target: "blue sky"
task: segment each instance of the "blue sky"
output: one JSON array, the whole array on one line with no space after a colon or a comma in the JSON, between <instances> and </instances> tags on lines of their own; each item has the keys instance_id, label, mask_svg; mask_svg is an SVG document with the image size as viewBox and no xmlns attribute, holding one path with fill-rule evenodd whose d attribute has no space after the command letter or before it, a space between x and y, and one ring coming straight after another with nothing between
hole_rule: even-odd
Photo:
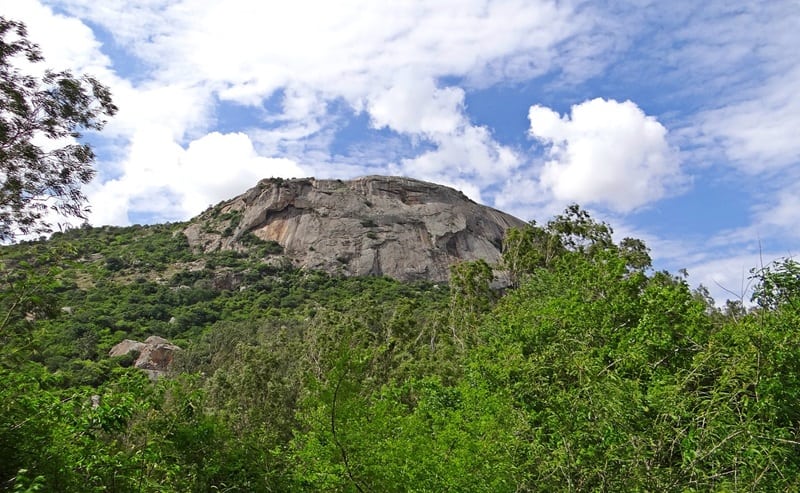
<instances>
[{"instance_id":1,"label":"blue sky","mask_svg":"<svg viewBox=\"0 0 800 493\"><path fill-rule=\"evenodd\" d=\"M3 14L28 23L30 37L41 45L49 66L91 73L111 87L120 111L101 134L88 136L98 149L98 178L87 187L94 225L184 220L270 176L352 177L369 174L400 174L456 187L477 201L541 223L575 201L614 227L619 237L632 236L646 240L659 268L689 270L691 283L707 285L717 299L746 297L749 268L798 252L800 220L800 8L797 0L735 2L711 0L548 1L544 0L360 1L143 0L98 2L94 0L16 0L3 5Z\"/></svg>"}]
</instances>

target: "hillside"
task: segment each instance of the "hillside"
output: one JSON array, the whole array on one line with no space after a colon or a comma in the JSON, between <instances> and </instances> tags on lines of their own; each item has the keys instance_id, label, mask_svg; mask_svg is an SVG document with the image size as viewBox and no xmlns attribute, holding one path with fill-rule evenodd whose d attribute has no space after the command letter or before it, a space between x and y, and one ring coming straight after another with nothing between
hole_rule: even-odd
<instances>
[{"instance_id":1,"label":"hillside","mask_svg":"<svg viewBox=\"0 0 800 493\"><path fill-rule=\"evenodd\" d=\"M351 182L301 180L265 181L243 195L213 207L188 223L74 229L45 240L0 247L0 491L113 492L298 491L794 491L800 489L800 414L796 404L800 396L800 266L789 259L753 272L757 306L749 311L736 301L719 310L703 289L692 291L683 277L653 271L646 244L633 238L614 242L611 229L574 205L543 225L527 224L469 201L451 189L403 179L369 177ZM109 351L125 339L169 346L171 367L147 373L133 367L140 354ZM406 251L420 267L387 260ZM499 271L507 277L507 290L491 288ZM450 275L446 284L440 276L446 265ZM129 341L141 353L151 350Z\"/></svg>"}]
</instances>

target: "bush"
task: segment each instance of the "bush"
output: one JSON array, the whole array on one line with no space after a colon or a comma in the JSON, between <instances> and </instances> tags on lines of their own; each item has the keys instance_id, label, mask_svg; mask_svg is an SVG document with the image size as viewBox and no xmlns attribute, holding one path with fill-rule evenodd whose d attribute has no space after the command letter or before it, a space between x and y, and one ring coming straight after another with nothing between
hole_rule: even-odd
<instances>
[{"instance_id":1,"label":"bush","mask_svg":"<svg viewBox=\"0 0 800 493\"><path fill-rule=\"evenodd\" d=\"M126 267L126 263L122 259L118 257L113 256L111 257L107 257L105 261L105 265L106 269L112 272L116 272L121 270Z\"/></svg>"}]
</instances>

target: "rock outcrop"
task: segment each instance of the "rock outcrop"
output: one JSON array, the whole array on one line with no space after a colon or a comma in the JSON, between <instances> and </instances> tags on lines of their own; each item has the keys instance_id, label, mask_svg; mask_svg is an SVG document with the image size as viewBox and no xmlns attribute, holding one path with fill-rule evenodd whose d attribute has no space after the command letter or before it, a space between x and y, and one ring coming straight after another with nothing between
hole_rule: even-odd
<instances>
[{"instance_id":1,"label":"rock outcrop","mask_svg":"<svg viewBox=\"0 0 800 493\"><path fill-rule=\"evenodd\" d=\"M175 352L181 350L179 346L172 344L166 339L156 336L150 336L143 342L126 339L111 348L109 352L109 356L114 357L123 356L134 352L138 354L133 366L140 369L147 371L151 378L156 378L166 373L173 361Z\"/></svg>"},{"instance_id":2,"label":"rock outcrop","mask_svg":"<svg viewBox=\"0 0 800 493\"><path fill-rule=\"evenodd\" d=\"M284 254L297 266L346 275L385 275L401 280L447 281L449 274L449 265L458 261L483 259L492 264L499 260L505 231L510 227L520 227L525 224L522 220L472 201L460 192L450 188L409 178L369 176L348 181L305 179L267 179L238 197L215 206L194 220L184 231L191 245L208 252L220 249L240 250L253 243L253 237L281 245Z\"/></svg>"}]
</instances>

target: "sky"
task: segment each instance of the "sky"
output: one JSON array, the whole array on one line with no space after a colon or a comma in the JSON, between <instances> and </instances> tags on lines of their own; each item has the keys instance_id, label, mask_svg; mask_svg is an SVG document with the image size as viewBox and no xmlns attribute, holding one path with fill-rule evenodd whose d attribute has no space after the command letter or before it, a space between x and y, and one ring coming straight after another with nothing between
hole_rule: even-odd
<instances>
[{"instance_id":1,"label":"sky","mask_svg":"<svg viewBox=\"0 0 800 493\"><path fill-rule=\"evenodd\" d=\"M91 74L110 87L119 111L101 133L85 135L97 152L97 178L86 187L93 225L126 225L188 220L212 205L240 194L265 177L351 178L371 174L403 175L455 187L476 201L542 224L574 202L613 227L617 238L636 237L648 243L657 268L688 271L690 284L707 286L716 300L749 299L750 269L800 253L800 0L656 0L335 0L135 0L0 0L0 15L27 23L30 39L40 45L48 67Z\"/></svg>"}]
</instances>

